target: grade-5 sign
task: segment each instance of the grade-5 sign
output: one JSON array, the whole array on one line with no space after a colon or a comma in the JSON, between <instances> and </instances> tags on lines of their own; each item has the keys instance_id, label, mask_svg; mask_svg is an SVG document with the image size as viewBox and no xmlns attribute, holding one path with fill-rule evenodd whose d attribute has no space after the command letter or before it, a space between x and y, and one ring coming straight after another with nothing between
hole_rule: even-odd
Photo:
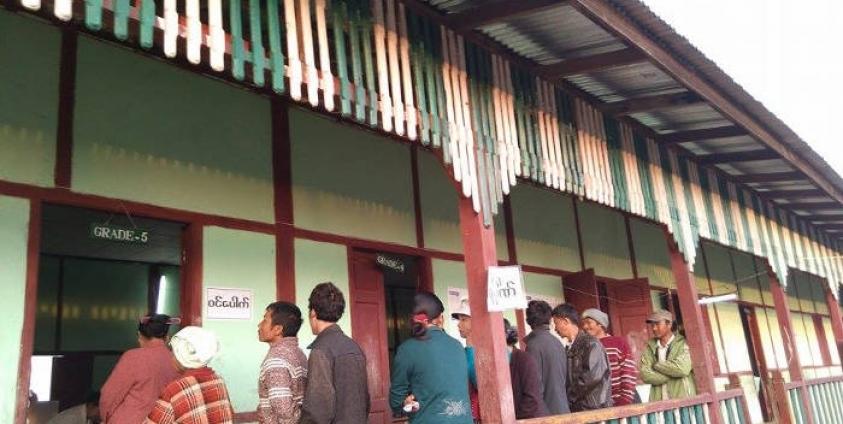
<instances>
[{"instance_id":1,"label":"grade-5 sign","mask_svg":"<svg viewBox=\"0 0 843 424\"><path fill-rule=\"evenodd\" d=\"M205 296L206 308L205 319L244 320L250 320L252 316L253 291L248 289L220 288L215 288L207 287Z\"/></svg>"}]
</instances>

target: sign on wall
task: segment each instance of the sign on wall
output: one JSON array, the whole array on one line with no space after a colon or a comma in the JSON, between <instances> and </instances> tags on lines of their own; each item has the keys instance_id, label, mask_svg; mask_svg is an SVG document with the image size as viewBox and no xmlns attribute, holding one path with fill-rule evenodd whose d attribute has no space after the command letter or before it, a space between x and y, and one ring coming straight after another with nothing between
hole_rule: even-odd
<instances>
[{"instance_id":1,"label":"sign on wall","mask_svg":"<svg viewBox=\"0 0 843 424\"><path fill-rule=\"evenodd\" d=\"M206 308L205 319L242 320L251 320L252 316L253 290L249 289L229 288L216 288L208 287L206 290Z\"/></svg>"},{"instance_id":2,"label":"sign on wall","mask_svg":"<svg viewBox=\"0 0 843 424\"><path fill-rule=\"evenodd\" d=\"M502 311L514 309L525 309L527 305L527 301L525 293L521 266L491 266L488 268L487 291L487 306L489 311Z\"/></svg>"},{"instance_id":3,"label":"sign on wall","mask_svg":"<svg viewBox=\"0 0 843 424\"><path fill-rule=\"evenodd\" d=\"M91 223L89 236L94 239L126 243L147 244L150 236L150 231L133 227L125 227L113 225Z\"/></svg>"}]
</instances>

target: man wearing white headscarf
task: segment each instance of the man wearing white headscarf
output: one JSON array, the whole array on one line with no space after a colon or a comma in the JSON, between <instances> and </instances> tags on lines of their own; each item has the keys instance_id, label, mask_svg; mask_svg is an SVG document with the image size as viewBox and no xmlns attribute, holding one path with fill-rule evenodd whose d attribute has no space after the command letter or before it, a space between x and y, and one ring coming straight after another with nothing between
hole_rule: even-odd
<instances>
[{"instance_id":1,"label":"man wearing white headscarf","mask_svg":"<svg viewBox=\"0 0 843 424\"><path fill-rule=\"evenodd\" d=\"M174 358L175 365L182 374L180 378L169 384L164 390L145 423L150 424L168 424L172 423L187 424L233 424L233 413L227 390L223 380L207 365L219 352L219 344L215 335L208 330L198 327L189 326L184 328L172 337L170 343Z\"/></svg>"}]
</instances>

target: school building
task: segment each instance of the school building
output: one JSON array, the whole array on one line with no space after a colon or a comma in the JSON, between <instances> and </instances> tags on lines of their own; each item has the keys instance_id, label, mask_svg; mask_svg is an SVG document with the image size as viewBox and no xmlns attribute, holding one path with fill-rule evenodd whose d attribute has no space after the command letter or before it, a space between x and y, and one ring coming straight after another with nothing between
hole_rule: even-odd
<instances>
[{"instance_id":1,"label":"school building","mask_svg":"<svg viewBox=\"0 0 843 424\"><path fill-rule=\"evenodd\" d=\"M340 324L367 352L373 424L394 422L387 404L391 358L407 332L413 293L420 289L434 291L450 309L468 296L473 313L483 423L515 423L501 317L529 333L522 311L486 312L486 276L489 265L521 265L528 297L607 310L613 334L627 337L639 353L648 337L644 319L654 308L673 311L691 347L698 396L528 421L534 423L624 422L739 423L843 423L843 324L838 296L843 274L843 179L798 136L638 0L4 0L0 2L0 308L6 313L0 342L0 422L22 423L81 402L87 392L98 389L123 351L135 347L137 318L158 311L213 330L222 342L221 356L211 364L227 382L239 423L255 420L258 369L267 347L256 339L264 306L277 299L293 300L304 310L312 287L331 280L347 294L348 309ZM305 324L299 335L303 348L314 340Z\"/></svg>"}]
</instances>

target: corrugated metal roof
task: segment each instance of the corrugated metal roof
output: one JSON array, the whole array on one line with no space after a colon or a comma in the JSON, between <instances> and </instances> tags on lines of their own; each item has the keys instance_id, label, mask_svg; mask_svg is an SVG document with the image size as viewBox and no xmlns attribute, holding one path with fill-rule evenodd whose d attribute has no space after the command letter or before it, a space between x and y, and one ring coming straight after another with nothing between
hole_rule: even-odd
<instances>
[{"instance_id":1,"label":"corrugated metal roof","mask_svg":"<svg viewBox=\"0 0 843 424\"><path fill-rule=\"evenodd\" d=\"M507 47L517 54L532 60L541 65L554 63L567 59L615 51L625 48L624 44L568 5L563 3L560 6L544 9L539 13L513 17L480 27L480 31Z\"/></svg>"},{"instance_id":2,"label":"corrugated metal roof","mask_svg":"<svg viewBox=\"0 0 843 424\"><path fill-rule=\"evenodd\" d=\"M501 19L476 29L517 54L540 65L552 64L564 60L621 50L627 47L623 41L604 29L567 2L560 1L560 5ZM786 125L736 83L715 64L639 1L607 0L610 4L686 67L702 77L732 104L737 106L805 161L839 192L843 194L843 179L816 153ZM614 67L566 77L565 83L604 103L619 102L640 97L682 93L687 89L660 68L648 61L630 65ZM734 125L718 111L706 105L696 104L629 115L659 134ZM757 149L763 145L747 136L738 140L723 138L691 143L681 143L680 147L693 154L727 153ZM783 160L767 160L716 165L731 175L768 173L794 171L790 163ZM487 8L508 0L422 0L446 13L456 13L480 7ZM803 187L804 183L792 182L753 184L754 188Z\"/></svg>"},{"instance_id":3,"label":"corrugated metal roof","mask_svg":"<svg viewBox=\"0 0 843 424\"><path fill-rule=\"evenodd\" d=\"M648 62L643 62L637 64L615 67L593 73L570 76L565 79L583 90L605 102L615 102L643 96L669 94L688 91L672 78L661 70Z\"/></svg>"}]
</instances>

